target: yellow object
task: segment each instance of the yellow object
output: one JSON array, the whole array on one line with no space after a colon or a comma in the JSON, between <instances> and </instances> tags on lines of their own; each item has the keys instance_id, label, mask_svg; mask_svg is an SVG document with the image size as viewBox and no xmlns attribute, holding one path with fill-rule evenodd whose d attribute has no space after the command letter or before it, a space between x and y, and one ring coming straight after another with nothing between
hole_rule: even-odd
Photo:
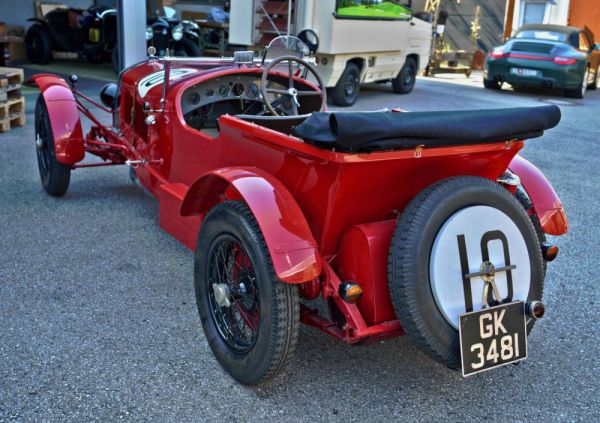
<instances>
[{"instance_id":1,"label":"yellow object","mask_svg":"<svg viewBox=\"0 0 600 423\"><path fill-rule=\"evenodd\" d=\"M99 42L100 40L101 34L100 29L94 28L90 28L89 31L89 40L92 42Z\"/></svg>"}]
</instances>

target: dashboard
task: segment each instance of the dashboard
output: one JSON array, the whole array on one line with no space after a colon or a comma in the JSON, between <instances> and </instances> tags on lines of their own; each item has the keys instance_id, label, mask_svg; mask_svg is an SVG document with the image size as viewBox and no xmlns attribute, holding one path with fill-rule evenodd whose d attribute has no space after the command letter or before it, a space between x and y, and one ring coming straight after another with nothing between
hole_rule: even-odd
<instances>
[{"instance_id":1,"label":"dashboard","mask_svg":"<svg viewBox=\"0 0 600 423\"><path fill-rule=\"evenodd\" d=\"M232 100L251 101L261 102L260 88L261 84L260 75L230 75L222 77L215 78L193 86L186 90L182 98L182 112L185 115L195 110L216 102ZM269 81L270 88L286 89L285 86Z\"/></svg>"},{"instance_id":2,"label":"dashboard","mask_svg":"<svg viewBox=\"0 0 600 423\"><path fill-rule=\"evenodd\" d=\"M219 130L218 121L219 117L227 114L234 116L238 115L265 116L267 112L261 93L261 75L254 73L239 73L212 78L191 86L185 90L181 98L181 108L184 119L187 125L199 131L214 135L214 130ZM277 109L281 115L294 115L292 96L268 93L268 101L273 105L277 104ZM305 114L320 110L321 96L306 96L299 99L300 104L298 108ZM268 88L287 90L287 76L272 75L268 82ZM313 88L297 80L295 87L301 91L306 90L312 92Z\"/></svg>"}]
</instances>

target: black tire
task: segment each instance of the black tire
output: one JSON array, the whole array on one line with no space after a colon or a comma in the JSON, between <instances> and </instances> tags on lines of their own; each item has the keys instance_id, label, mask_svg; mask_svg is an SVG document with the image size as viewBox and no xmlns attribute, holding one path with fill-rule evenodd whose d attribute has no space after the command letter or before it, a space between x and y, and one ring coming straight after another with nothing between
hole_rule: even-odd
<instances>
[{"instance_id":1,"label":"black tire","mask_svg":"<svg viewBox=\"0 0 600 423\"><path fill-rule=\"evenodd\" d=\"M499 90L501 89L501 85L499 81L483 79L483 84L486 89Z\"/></svg>"},{"instance_id":2,"label":"black tire","mask_svg":"<svg viewBox=\"0 0 600 423\"><path fill-rule=\"evenodd\" d=\"M573 89L565 89L564 92L565 96L571 98L579 99L583 99L584 98L588 88L588 82L587 84L589 69L589 67L587 67L582 79L582 84L580 87Z\"/></svg>"},{"instance_id":3,"label":"black tire","mask_svg":"<svg viewBox=\"0 0 600 423\"><path fill-rule=\"evenodd\" d=\"M187 38L185 38L175 44L174 49L174 56L183 57L197 57L201 56L201 51L199 45L192 40Z\"/></svg>"},{"instance_id":4,"label":"black tire","mask_svg":"<svg viewBox=\"0 0 600 423\"><path fill-rule=\"evenodd\" d=\"M282 370L293 353L297 342L299 330L299 299L297 287L280 281L276 276L266 244L259 227L252 213L244 203L231 201L219 204L209 211L200 229L195 256L195 290L198 309L206 338L215 356L224 369L242 384L255 384L273 377ZM223 242L235 243L238 252L248 258L250 269L239 267L237 278L225 277L214 278L210 273L226 266L219 267L219 257L226 257L215 251L219 248L224 249ZM236 298L236 304L222 305L218 302L217 289L214 279L225 280L227 297L232 300ZM244 343L245 339L233 339L235 335L245 334L249 331L251 340ZM226 323L237 312L242 318L230 325ZM247 282L241 287L243 278L239 275L245 273ZM247 319L255 318L252 324L258 326L253 329ZM234 262L239 261L237 254ZM258 311L255 303L258 299Z\"/></svg>"},{"instance_id":5,"label":"black tire","mask_svg":"<svg viewBox=\"0 0 600 423\"><path fill-rule=\"evenodd\" d=\"M441 181L424 190L411 201L398 220L390 248L388 270L391 297L395 311L407 334L418 348L435 359L452 368L460 368L461 364L458 330L446 319L434 297L430 275L430 262L435 242L445 223L459 212L474 206L488 206L504 213L518 229L523 238L527 251L530 268L530 283L527 300L542 300L543 282L542 258L536 233L531 220L517 199L504 188L492 181L478 177L457 177ZM528 334L535 322L531 319L528 323Z\"/></svg>"},{"instance_id":6,"label":"black tire","mask_svg":"<svg viewBox=\"0 0 600 423\"><path fill-rule=\"evenodd\" d=\"M540 247L540 254L541 252L541 245L546 242L546 237L540 223L539 218L530 199L525 190L522 186L519 186L515 194L515 197L523 207L526 213L530 218L538 238L538 240ZM547 261L542 259L543 269L543 274L545 278L547 268Z\"/></svg>"},{"instance_id":7,"label":"black tire","mask_svg":"<svg viewBox=\"0 0 600 423\"><path fill-rule=\"evenodd\" d=\"M588 90L596 90L598 86L599 76L600 76L598 72L599 72L600 68L598 67L597 67L594 73L594 78L592 84L591 83L588 87Z\"/></svg>"},{"instance_id":8,"label":"black tire","mask_svg":"<svg viewBox=\"0 0 600 423\"><path fill-rule=\"evenodd\" d=\"M60 163L56 160L54 148L54 142L51 124L43 96L40 94L37 100L35 110L35 123L36 147L38 163L38 167L43 187L51 196L61 196L65 194L68 188L70 182L71 166Z\"/></svg>"},{"instance_id":9,"label":"black tire","mask_svg":"<svg viewBox=\"0 0 600 423\"><path fill-rule=\"evenodd\" d=\"M394 93L403 94L407 94L411 92L415 86L418 69L416 61L412 58L407 58L405 63L396 78L392 79L392 88Z\"/></svg>"},{"instance_id":10,"label":"black tire","mask_svg":"<svg viewBox=\"0 0 600 423\"><path fill-rule=\"evenodd\" d=\"M332 92L333 103L337 106L344 107L348 107L355 104L360 91L360 69L355 63L348 63L338 82L333 89Z\"/></svg>"},{"instance_id":11,"label":"black tire","mask_svg":"<svg viewBox=\"0 0 600 423\"><path fill-rule=\"evenodd\" d=\"M25 39L25 44L28 60L33 63L40 64L46 64L50 62L52 58L52 44L50 36L47 30L40 24L34 24L27 31Z\"/></svg>"},{"instance_id":12,"label":"black tire","mask_svg":"<svg viewBox=\"0 0 600 423\"><path fill-rule=\"evenodd\" d=\"M111 61L113 69L113 70L117 76L120 72L119 59L119 52L118 47L119 46L115 45L111 53Z\"/></svg>"}]
</instances>

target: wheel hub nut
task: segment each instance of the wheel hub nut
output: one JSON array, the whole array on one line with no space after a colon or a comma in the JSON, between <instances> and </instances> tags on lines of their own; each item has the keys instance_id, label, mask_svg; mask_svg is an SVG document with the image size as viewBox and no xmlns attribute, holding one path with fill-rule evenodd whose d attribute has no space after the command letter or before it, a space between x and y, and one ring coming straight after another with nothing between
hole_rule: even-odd
<instances>
[{"instance_id":1,"label":"wheel hub nut","mask_svg":"<svg viewBox=\"0 0 600 423\"><path fill-rule=\"evenodd\" d=\"M230 291L228 285L223 283L217 284L212 284L215 300L219 306L224 307L231 307L230 296Z\"/></svg>"}]
</instances>

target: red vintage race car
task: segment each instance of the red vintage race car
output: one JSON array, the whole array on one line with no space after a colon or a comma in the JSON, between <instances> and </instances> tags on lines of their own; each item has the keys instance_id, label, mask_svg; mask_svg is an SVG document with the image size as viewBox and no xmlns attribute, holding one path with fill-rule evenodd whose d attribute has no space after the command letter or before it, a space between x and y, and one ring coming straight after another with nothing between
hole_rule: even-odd
<instances>
[{"instance_id":1,"label":"red vintage race car","mask_svg":"<svg viewBox=\"0 0 600 423\"><path fill-rule=\"evenodd\" d=\"M246 51L224 59L152 57L120 73L118 84L109 84L100 92L101 105L77 91L75 76L70 85L56 75L38 74L32 78L41 90L35 112L36 146L42 183L49 195L65 195L73 168L129 164L133 179L158 199L160 227L195 251L194 275L197 304L205 336L220 364L238 381L250 385L277 375L290 357L297 341L300 321L350 344L364 344L406 334L429 356L468 375L527 358L527 336L544 311L542 297L546 266L559 252L544 236L566 234L568 221L558 196L539 170L517 154L527 140L558 124L561 112L555 106L494 110L403 113L399 111L355 112L326 112L326 89L311 59L303 59L301 42L291 36L276 40L261 59ZM84 106L88 101L112 115L113 126L105 126ZM90 132L83 134L80 114L92 121ZM87 154L102 158L102 162L81 162Z\"/></svg>"}]
</instances>

